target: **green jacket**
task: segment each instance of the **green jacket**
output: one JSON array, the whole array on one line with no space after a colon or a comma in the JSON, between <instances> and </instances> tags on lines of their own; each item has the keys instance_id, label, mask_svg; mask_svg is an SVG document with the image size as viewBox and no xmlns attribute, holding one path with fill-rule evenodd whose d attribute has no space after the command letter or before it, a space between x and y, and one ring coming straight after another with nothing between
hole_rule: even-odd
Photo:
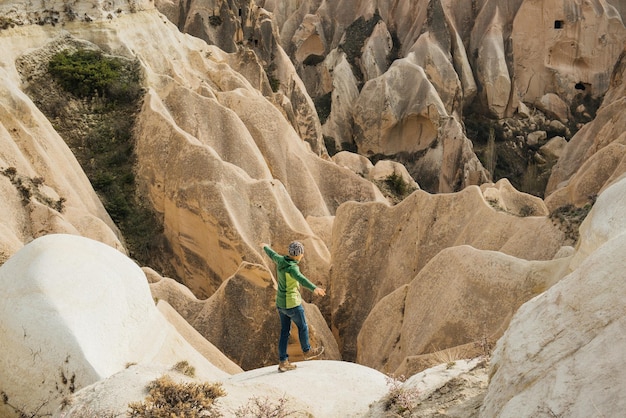
<instances>
[{"instance_id":1,"label":"green jacket","mask_svg":"<svg viewBox=\"0 0 626 418\"><path fill-rule=\"evenodd\" d=\"M298 261L292 259L288 256L284 256L277 253L269 247L265 245L264 250L269 257L277 264L277 274L278 288L276 296L276 304L278 308L288 309L296 307L300 305L302 301L299 289L300 284L312 291L316 289L317 286L307 279L300 271L298 265Z\"/></svg>"}]
</instances>

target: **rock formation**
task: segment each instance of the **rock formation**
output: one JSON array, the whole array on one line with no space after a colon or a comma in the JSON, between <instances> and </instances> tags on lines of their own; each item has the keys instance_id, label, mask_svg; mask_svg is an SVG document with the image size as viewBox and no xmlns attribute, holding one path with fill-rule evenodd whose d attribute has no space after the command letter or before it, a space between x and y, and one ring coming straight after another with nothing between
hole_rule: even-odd
<instances>
[{"instance_id":1,"label":"rock formation","mask_svg":"<svg viewBox=\"0 0 626 418\"><path fill-rule=\"evenodd\" d=\"M465 245L448 248L441 251L420 271L410 283L399 288L383 298L376 304L363 323L357 339L357 362L396 375L411 375L437 363L428 364L423 360L415 367L410 364L420 355L466 345L475 345L464 349L460 356L471 358L485 354L506 329L511 317L521 304L542 292L559 279L567 259L551 261L527 261L498 252L479 250Z\"/></svg>"},{"instance_id":2,"label":"rock formation","mask_svg":"<svg viewBox=\"0 0 626 418\"><path fill-rule=\"evenodd\" d=\"M371 415L390 405L383 371L409 375L440 362L446 363L449 387L462 378L451 366L460 357L488 354L499 337L482 416L529 416L537 410L554 415L589 416L588 395L603 402L602 416L614 416L622 404L613 388L622 376L605 365L621 360L619 285L605 278L621 277L623 182L624 27L616 1L486 1L412 0L276 1L142 2L119 1L37 4L23 1L0 5L0 214L0 281L7 296L0 303L0 385L2 415L124 413L129 402L145 398L145 385L165 373L185 382L220 381L228 388L222 411L232 414L254 397L268 397L307 415L361 416L375 400ZM86 171L94 163L66 145L68 129L59 123L66 116L74 119L80 147L95 143L85 125L103 116L97 112L114 104L104 90L71 99L51 74L49 63L59 52L91 51L136 67L138 104L128 114L133 123L128 148L134 170L123 181L133 187L131 201L150 210L159 232L145 238L162 253L139 267L123 254L130 254L126 231ZM261 240L282 251L293 238L306 244L302 272L329 292L326 299L304 294L314 342L326 345L326 361L299 363L298 375L278 375L275 369L276 335L272 265L258 247ZM458 363L463 375L480 387L486 380L474 374L484 361ZM478 410L481 396L475 393L452 417ZM185 359L197 369L196 377L181 375L172 366ZM300 397L297 380L326 402ZM403 389L433 392L411 380ZM598 201L579 232L578 225L598 196ZM298 342L293 339L289 353L298 361ZM365 365L327 361L341 358Z\"/></svg>"},{"instance_id":3,"label":"rock formation","mask_svg":"<svg viewBox=\"0 0 626 418\"><path fill-rule=\"evenodd\" d=\"M444 249L465 244L483 250L497 251L526 260L550 260L562 246L563 234L546 216L531 216L536 198L526 195L526 208L526 218L504 212L488 203L478 187L473 186L454 194L431 195L419 190L396 206L390 207L377 203L346 203L338 209L333 228L331 286L331 299L332 327L338 337L344 360L355 360L357 356L357 337L365 320L375 306L386 296L419 278L423 268ZM374 327L389 329L388 317L385 321L377 321ZM449 305L444 296L438 301L443 308ZM465 267L459 266L456 275L462 275ZM379 351L379 346L370 345L368 350ZM488 335L503 323L499 321ZM515 311L511 304L505 311ZM395 219L392 224L386 219ZM520 303L523 298L512 304Z\"/></svg>"},{"instance_id":4,"label":"rock formation","mask_svg":"<svg viewBox=\"0 0 626 418\"><path fill-rule=\"evenodd\" d=\"M569 204L578 207L582 207L592 202L599 193L626 171L626 162L624 158L626 150L626 119L622 111L625 99L626 85L623 80L626 75L626 49L625 49L611 77L610 87L600 108L595 119L584 126L564 147L561 156L552 171L546 190L546 204L552 210Z\"/></svg>"},{"instance_id":5,"label":"rock formation","mask_svg":"<svg viewBox=\"0 0 626 418\"><path fill-rule=\"evenodd\" d=\"M602 193L582 227L579 250L572 260L572 272L549 290L523 305L514 317L509 328L497 345L493 355L490 374L491 380L480 416L521 417L535 416L539 413L548 415L580 417L597 415L604 416L617 416L623 413L624 403L619 383L624 379L622 368L615 366L623 360L623 349L624 309L624 285L621 279L624 266L623 254L626 248L625 219L626 181L623 177Z\"/></svg>"},{"instance_id":6,"label":"rock formation","mask_svg":"<svg viewBox=\"0 0 626 418\"><path fill-rule=\"evenodd\" d=\"M109 377L133 363L152 363L172 365L180 361L187 361L195 367L199 376L214 379L229 375L198 353L165 319L156 308L143 273L137 265L118 251L102 243L78 236L62 234L51 234L37 239L24 247L0 267L0 281L3 291L0 307L1 326L0 331L0 349L3 354L0 370L0 391L5 401L0 405L1 416L42 415L55 410L63 399L81 388Z\"/></svg>"}]
</instances>

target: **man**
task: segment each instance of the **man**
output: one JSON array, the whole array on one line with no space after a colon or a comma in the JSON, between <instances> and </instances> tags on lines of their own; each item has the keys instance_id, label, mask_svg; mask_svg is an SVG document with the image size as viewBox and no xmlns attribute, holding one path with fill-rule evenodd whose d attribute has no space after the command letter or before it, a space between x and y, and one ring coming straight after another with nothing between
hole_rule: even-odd
<instances>
[{"instance_id":1,"label":"man","mask_svg":"<svg viewBox=\"0 0 626 418\"><path fill-rule=\"evenodd\" d=\"M300 284L319 296L326 296L325 290L316 286L300 272L298 265L304 254L304 247L299 241L293 241L288 248L288 255L280 255L270 248L268 244L262 242L261 246L268 256L273 260L277 267L277 275L278 287L276 295L276 304L280 319L281 327L278 350L279 354L279 371L283 372L296 369L296 365L289 363L287 351L288 340L290 335L291 324L292 320L298 328L298 333L301 347L304 354L304 360L310 360L318 357L325 351L323 346L311 349L309 341L309 333L299 290Z\"/></svg>"}]
</instances>

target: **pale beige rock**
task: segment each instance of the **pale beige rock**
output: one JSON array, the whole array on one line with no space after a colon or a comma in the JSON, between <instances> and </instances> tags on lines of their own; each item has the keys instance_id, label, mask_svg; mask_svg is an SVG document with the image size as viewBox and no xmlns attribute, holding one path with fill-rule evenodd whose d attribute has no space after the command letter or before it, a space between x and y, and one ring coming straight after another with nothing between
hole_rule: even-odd
<instances>
[{"instance_id":1,"label":"pale beige rock","mask_svg":"<svg viewBox=\"0 0 626 418\"><path fill-rule=\"evenodd\" d=\"M228 60L231 66L242 74L271 101L284 107L284 111L293 127L319 156L326 153L321 132L321 126L315 112L315 107L291 61L277 41L281 38L277 27L267 10L251 2L236 5L222 0L216 0L207 4L200 2L176 2L172 5L166 2L157 2L157 6L171 21L176 22L183 32L188 33L233 54ZM306 15L307 23L303 26L301 35L306 37L299 42L298 47L302 46L303 60L310 54L324 54L324 32L315 32L319 25L316 15Z\"/></svg>"},{"instance_id":2,"label":"pale beige rock","mask_svg":"<svg viewBox=\"0 0 626 418\"><path fill-rule=\"evenodd\" d=\"M518 104L517 110L517 114L522 117L525 118L530 118L531 116L531 112L529 108L525 103L520 101Z\"/></svg>"},{"instance_id":3,"label":"pale beige rock","mask_svg":"<svg viewBox=\"0 0 626 418\"><path fill-rule=\"evenodd\" d=\"M547 143L540 147L539 152L550 161L557 161L561 156L567 143L567 141L561 136L556 136L547 141Z\"/></svg>"},{"instance_id":4,"label":"pale beige rock","mask_svg":"<svg viewBox=\"0 0 626 418\"><path fill-rule=\"evenodd\" d=\"M601 193L591 212L580 227L580 240L570 266L570 271L574 271L589 257L597 250L607 242L620 235L626 231L626 219L623 215L626 199L626 193L624 193L626 180L626 176L622 174L614 183Z\"/></svg>"},{"instance_id":5,"label":"pale beige rock","mask_svg":"<svg viewBox=\"0 0 626 418\"><path fill-rule=\"evenodd\" d=\"M229 374L234 374L242 372L244 370L231 360L216 347L208 341L197 331L170 305L165 300L160 300L157 304L157 308L169 323L173 325L176 330L196 351L207 359L212 364L221 370Z\"/></svg>"},{"instance_id":6,"label":"pale beige rock","mask_svg":"<svg viewBox=\"0 0 626 418\"><path fill-rule=\"evenodd\" d=\"M366 83L361 92L354 106L354 119L357 145L361 154L368 155L378 154L391 155L401 152L413 153L427 149L436 141L441 119L447 115L445 108L434 87L429 81L423 69L406 59L396 61L384 75ZM407 92L407 86L412 86L411 90Z\"/></svg>"},{"instance_id":7,"label":"pale beige rock","mask_svg":"<svg viewBox=\"0 0 626 418\"><path fill-rule=\"evenodd\" d=\"M352 109L355 101L359 95L359 89L357 85L357 81L348 62L347 62L345 53L333 50L328 55L323 64L324 70L321 75L331 80L326 83L331 86L323 90L325 93L332 90L331 97L332 103L331 112L327 120L322 127L323 133L327 138L332 138L337 149L341 149L344 143L353 144Z\"/></svg>"},{"instance_id":8,"label":"pale beige rock","mask_svg":"<svg viewBox=\"0 0 626 418\"><path fill-rule=\"evenodd\" d=\"M192 377L176 371L174 367L176 363L166 365L150 364L132 364L116 373L81 389L72 394L67 395L65 399L67 403L58 408L53 416L61 418L82 417L126 416L129 410L129 404L145 402L148 395L148 386L154 381L166 375L174 382L188 384L216 383L216 378L212 376L206 376L196 375ZM188 362L188 366L195 367L193 363Z\"/></svg>"},{"instance_id":9,"label":"pale beige rock","mask_svg":"<svg viewBox=\"0 0 626 418\"><path fill-rule=\"evenodd\" d=\"M327 43L325 38L321 20L318 15L306 14L303 19L291 40L296 49L294 55L296 60L301 63L306 60L309 56L324 56L327 47Z\"/></svg>"},{"instance_id":10,"label":"pale beige rock","mask_svg":"<svg viewBox=\"0 0 626 418\"><path fill-rule=\"evenodd\" d=\"M520 217L494 210L485 200L479 188L471 186L458 193L434 195L421 191L415 192L396 206L391 207L377 203L346 203L339 208L334 221L332 251L332 267L330 280L332 327L336 328L343 359L354 360L357 354L356 338L363 322L374 306L385 296L411 281L432 258L445 248L466 244L482 250L500 251L505 254L528 260L551 260L561 246L565 236L544 216Z\"/></svg>"},{"instance_id":11,"label":"pale beige rock","mask_svg":"<svg viewBox=\"0 0 626 418\"><path fill-rule=\"evenodd\" d=\"M360 66L365 82L381 75L388 69L388 56L393 46L391 36L384 21L381 20L377 23L368 39L365 42L362 51Z\"/></svg>"},{"instance_id":12,"label":"pale beige rock","mask_svg":"<svg viewBox=\"0 0 626 418\"><path fill-rule=\"evenodd\" d=\"M459 99L463 94L461 83L449 55L449 51L442 50L442 46L438 43L436 38L433 39L433 34L426 32L420 36L411 49L407 57L416 64L423 68L429 80L433 85L445 107L447 114L452 114L456 111L459 111L460 104Z\"/></svg>"},{"instance_id":13,"label":"pale beige rock","mask_svg":"<svg viewBox=\"0 0 626 418\"><path fill-rule=\"evenodd\" d=\"M532 103L550 93L555 93L569 103L574 96L581 91L574 88L578 82L585 85L584 93L599 98L607 91L610 72L623 49L626 30L614 7L603 0L592 2L583 1L567 2L561 0L541 1L522 1L512 23L512 43L517 90L524 102Z\"/></svg>"},{"instance_id":14,"label":"pale beige rock","mask_svg":"<svg viewBox=\"0 0 626 418\"><path fill-rule=\"evenodd\" d=\"M553 169L546 188L546 205L552 210L560 206L571 204L582 206L593 201L594 196L624 172L624 145L626 145L626 119L622 110L625 102L623 94L625 87L623 78L626 73L625 60L623 56L617 66L611 82L611 86L602 105L598 111L595 119L577 132L564 148L561 156Z\"/></svg>"},{"instance_id":15,"label":"pale beige rock","mask_svg":"<svg viewBox=\"0 0 626 418\"><path fill-rule=\"evenodd\" d=\"M346 151L341 151L333 156L332 159L337 165L347 168L352 171L356 174L362 177L367 177L371 170L374 166L370 160L366 157L359 154Z\"/></svg>"},{"instance_id":16,"label":"pale beige rock","mask_svg":"<svg viewBox=\"0 0 626 418\"><path fill-rule=\"evenodd\" d=\"M324 243L329 248L332 241L332 228L334 221L334 216L330 216L318 217L308 216L306 220L308 224L316 236L318 236Z\"/></svg>"},{"instance_id":17,"label":"pale beige rock","mask_svg":"<svg viewBox=\"0 0 626 418\"><path fill-rule=\"evenodd\" d=\"M170 48L166 44L152 50L152 46L144 46L146 70L158 91L149 91L137 125L138 131L139 184L150 193L155 208L164 215L165 233L172 243L179 276L186 277L186 283L197 295L207 297L238 268L244 252L251 261L260 261L256 241L265 236L287 243L291 240L313 235L302 215L328 216L340 202L353 199L384 199L371 183L313 155L276 108L250 87L246 80L229 69L215 51L209 57L196 55L183 72L167 65L166 53L185 59L179 44ZM327 268L326 254L323 248L320 259L316 249L310 252L312 263L319 272L313 276L325 277ZM266 222L268 213L281 213L290 219L284 224L271 227ZM120 27L122 39L141 40L143 35L135 33L135 26ZM193 117L192 107L212 114L211 124ZM207 94L200 73L221 90L219 94ZM139 16L147 26L154 25L153 16L145 14ZM231 228L230 217L251 219ZM168 27L160 22L154 29L170 34ZM347 187L338 179L345 179L347 174L355 187ZM277 209L284 202L294 202L299 208L293 207ZM224 187L228 190L239 190L236 194L216 192ZM233 135L229 141L222 141L224 132ZM270 180L270 170L281 182ZM187 111L178 112L183 105ZM192 189L193 199L188 201ZM179 236L189 237L180 241Z\"/></svg>"},{"instance_id":18,"label":"pale beige rock","mask_svg":"<svg viewBox=\"0 0 626 418\"><path fill-rule=\"evenodd\" d=\"M482 57L477 63L476 67L477 81L483 87L488 109L492 114L498 118L505 117L512 88L512 84L506 63L504 43L503 27L504 23L498 9L486 32L482 35L478 50L478 56Z\"/></svg>"},{"instance_id":19,"label":"pale beige rock","mask_svg":"<svg viewBox=\"0 0 626 418\"><path fill-rule=\"evenodd\" d=\"M506 329L513 314L523 303L542 292L559 279L559 272L564 271L569 259L555 261L527 261L496 252L477 250L467 245L442 250L424 267L406 287L402 287L380 300L366 318L359 333L357 343L357 362L396 375L399 367L407 357L433 352L466 344L474 344L479 347L482 341L496 341ZM409 376L420 370L410 370Z\"/></svg>"},{"instance_id":20,"label":"pale beige rock","mask_svg":"<svg viewBox=\"0 0 626 418\"><path fill-rule=\"evenodd\" d=\"M402 382L402 379L408 375L394 375L394 380L390 384L402 396L390 405L389 395L373 404L365 417L372 418L394 415L398 415L401 411L410 410L410 416L429 417L440 415L447 417L465 418L473 417L476 408L476 404L480 405L480 400L488 384L486 359L478 357L469 359L461 358L455 358L411 376Z\"/></svg>"},{"instance_id":21,"label":"pale beige rock","mask_svg":"<svg viewBox=\"0 0 626 418\"><path fill-rule=\"evenodd\" d=\"M564 415L575 417L602 416L620 416L626 406L620 382L626 378L623 368L616 366L623 363L626 343L623 332L626 289L621 279L625 267L623 254L626 249L624 201L626 183L623 179L605 191L584 223L587 235L582 240L590 243L580 263L573 264L574 271L546 292L523 305L516 314L503 338L498 342L491 361L490 384L479 416L486 417L535 417L540 410L555 416Z\"/></svg>"},{"instance_id":22,"label":"pale beige rock","mask_svg":"<svg viewBox=\"0 0 626 418\"><path fill-rule=\"evenodd\" d=\"M578 207L582 207L593 202L598 193L599 193L621 175L626 172L626 135L623 134L621 139L601 149L583 163L577 172L568 180L567 184L557 190L546 198L545 203L550 210L554 210L560 207L571 205Z\"/></svg>"},{"instance_id":23,"label":"pale beige rock","mask_svg":"<svg viewBox=\"0 0 626 418\"><path fill-rule=\"evenodd\" d=\"M507 179L502 179L495 183L485 183L480 186L481 190L486 201L488 202L498 210L502 210L517 216L547 216L549 212L542 199L532 195L517 191Z\"/></svg>"},{"instance_id":24,"label":"pale beige rock","mask_svg":"<svg viewBox=\"0 0 626 418\"><path fill-rule=\"evenodd\" d=\"M298 371L289 373L278 373L275 366L268 367L237 374L229 378L204 380L210 383L219 383L227 394L219 398L215 405L215 410L223 416L229 417L240 416L261 416L268 411L288 412L291 417L354 417L363 416L367 411L370 404L379 399L388 391L385 374L356 364L331 361L298 362ZM147 394L146 388L150 382L163 375L168 375L173 381L181 383L203 383L203 380L178 373L171 368L137 365L122 371L105 380L96 383L67 398L71 401L70 407L61 410L59 416L64 417L123 415L127 412L129 403L144 401ZM308 388L303 394L302 386Z\"/></svg>"},{"instance_id":25,"label":"pale beige rock","mask_svg":"<svg viewBox=\"0 0 626 418\"><path fill-rule=\"evenodd\" d=\"M394 161L386 160L381 160L376 163L376 165L369 170L368 176L371 180L382 181L386 180L391 176L399 176L405 184L412 189L419 189L419 186L411 176L404 165L401 164Z\"/></svg>"},{"instance_id":26,"label":"pale beige rock","mask_svg":"<svg viewBox=\"0 0 626 418\"><path fill-rule=\"evenodd\" d=\"M538 145L540 141L545 141L547 138L547 133L544 131L535 131L528 134L526 140L527 144L532 147Z\"/></svg>"},{"instance_id":27,"label":"pale beige rock","mask_svg":"<svg viewBox=\"0 0 626 418\"><path fill-rule=\"evenodd\" d=\"M116 0L106 1L96 0L76 2L68 4L63 1L52 1L47 4L42 4L40 10L29 1L19 1L0 4L0 14L15 24L24 25L39 24L56 25L77 20L85 22L102 21L110 21L121 16L144 10L154 9L154 5L149 0Z\"/></svg>"},{"instance_id":28,"label":"pale beige rock","mask_svg":"<svg viewBox=\"0 0 626 418\"><path fill-rule=\"evenodd\" d=\"M10 404L17 407L25 414L46 414L54 410L66 396L83 387L123 370L130 363L173 364L181 360L187 360L196 367L199 376L223 377L227 374L211 364L194 349L165 319L154 306L144 274L136 264L118 251L102 243L82 237L63 234L53 234L33 240L0 267L0 280L3 290L3 297L0 301L0 315L3 319L0 342L2 357L0 369L0 392L4 393ZM0 407L0 415L9 417L17 416L17 412L4 403Z\"/></svg>"},{"instance_id":29,"label":"pale beige rock","mask_svg":"<svg viewBox=\"0 0 626 418\"><path fill-rule=\"evenodd\" d=\"M570 114L569 109L566 103L557 95L553 93L548 93L538 98L535 102L535 106L546 114L548 117L555 118L563 123L567 123L570 118Z\"/></svg>"}]
</instances>

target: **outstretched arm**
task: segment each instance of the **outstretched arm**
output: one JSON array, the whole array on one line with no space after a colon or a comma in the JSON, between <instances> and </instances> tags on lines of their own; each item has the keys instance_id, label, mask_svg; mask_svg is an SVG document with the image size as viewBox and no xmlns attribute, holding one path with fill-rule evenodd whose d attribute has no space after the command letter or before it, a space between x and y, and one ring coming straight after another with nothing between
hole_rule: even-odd
<instances>
[{"instance_id":1,"label":"outstretched arm","mask_svg":"<svg viewBox=\"0 0 626 418\"><path fill-rule=\"evenodd\" d=\"M268 243L263 242L259 244L265 252L274 262L278 262L278 260L281 256L273 250L271 248Z\"/></svg>"}]
</instances>

